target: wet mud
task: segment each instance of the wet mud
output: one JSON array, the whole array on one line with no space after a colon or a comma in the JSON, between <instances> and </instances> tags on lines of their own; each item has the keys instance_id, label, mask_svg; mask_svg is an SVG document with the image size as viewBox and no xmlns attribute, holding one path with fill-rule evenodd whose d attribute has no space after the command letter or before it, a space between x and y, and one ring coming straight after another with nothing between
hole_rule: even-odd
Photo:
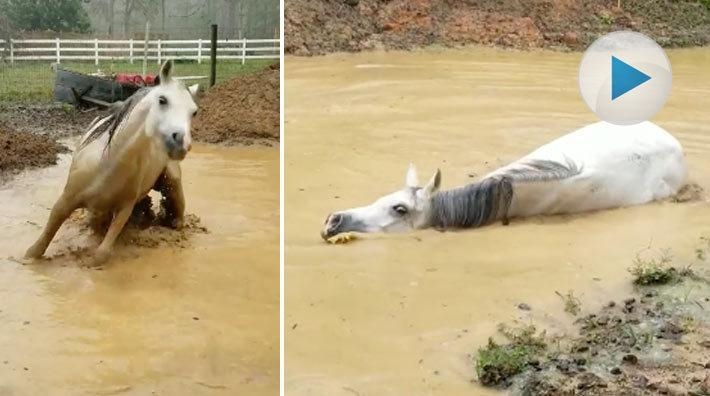
<instances>
[{"instance_id":1,"label":"wet mud","mask_svg":"<svg viewBox=\"0 0 710 396\"><path fill-rule=\"evenodd\" d=\"M255 147L247 148L196 145L181 165L188 217L181 231L161 226L159 196L154 197L151 208L156 217L148 223L140 221L124 230L108 262L98 268L88 263L98 241L86 212L77 210L58 232L44 258L25 265L17 260L39 235L52 206L63 188L71 157L62 153L56 166L24 170L0 187L0 330L0 394L94 395L99 394L278 394L279 383L279 152L273 148Z\"/></svg>"},{"instance_id":2,"label":"wet mud","mask_svg":"<svg viewBox=\"0 0 710 396\"><path fill-rule=\"evenodd\" d=\"M674 88L668 102L653 121L672 133L684 146L690 181L706 191L692 188L682 202L657 202L646 205L575 215L515 219L507 226L496 224L478 229L442 233L427 229L408 234L361 234L353 244L329 245L318 235L327 214L368 203L402 187L408 164L414 162L423 179L440 168L444 190L462 185L524 155L563 134L597 120L579 97L576 81L581 54L546 51L525 52L474 48L334 54L316 58L286 57L286 120L289 132L285 137L285 280L286 392L296 395L321 394L500 394L500 390L483 387L477 380L471 354L485 345L500 323L532 324L551 335L577 336L576 319L601 312L610 300L621 310L625 299L636 295L628 271L639 251L670 248L678 265L694 262L697 237L708 234L709 215L707 191L710 181L710 117L700 109L710 106L709 53L707 49L668 50L674 70ZM576 317L565 312L570 291L581 309Z\"/></svg>"},{"instance_id":3,"label":"wet mud","mask_svg":"<svg viewBox=\"0 0 710 396\"><path fill-rule=\"evenodd\" d=\"M486 347L479 350L473 357L478 374L476 380L487 386L506 388L511 394L532 395L606 395L613 394L636 395L666 394L677 395L705 395L710 389L710 314L707 308L710 301L710 268L705 262L707 241L702 238L703 248L696 249L696 259L694 265L678 267L667 266L674 276L657 284L638 287L622 299L609 301L601 308L591 313L585 313L575 320L571 330L536 333L536 328L522 320L510 327L503 325L497 339L507 339L501 345L492 339Z\"/></svg>"}]
</instances>

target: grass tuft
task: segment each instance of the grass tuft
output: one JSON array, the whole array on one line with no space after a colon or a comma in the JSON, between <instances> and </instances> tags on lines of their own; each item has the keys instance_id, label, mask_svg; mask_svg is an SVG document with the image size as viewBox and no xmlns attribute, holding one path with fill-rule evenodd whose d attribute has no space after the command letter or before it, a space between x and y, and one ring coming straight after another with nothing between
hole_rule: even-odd
<instances>
[{"instance_id":1,"label":"grass tuft","mask_svg":"<svg viewBox=\"0 0 710 396\"><path fill-rule=\"evenodd\" d=\"M478 378L481 383L486 386L498 386L507 385L512 377L520 373L536 359L546 347L544 331L538 335L535 327L531 325L516 329L511 329L501 325L498 330L508 339L509 343L500 345L490 338L486 347L479 349L474 357L474 361Z\"/></svg>"},{"instance_id":2,"label":"grass tuft","mask_svg":"<svg viewBox=\"0 0 710 396\"><path fill-rule=\"evenodd\" d=\"M654 285L660 285L669 283L678 279L678 271L670 265L673 259L669 249L661 250L661 254L657 258L644 259L639 255L633 260L633 264L629 271L634 278L633 283L637 285L645 286Z\"/></svg>"}]
</instances>

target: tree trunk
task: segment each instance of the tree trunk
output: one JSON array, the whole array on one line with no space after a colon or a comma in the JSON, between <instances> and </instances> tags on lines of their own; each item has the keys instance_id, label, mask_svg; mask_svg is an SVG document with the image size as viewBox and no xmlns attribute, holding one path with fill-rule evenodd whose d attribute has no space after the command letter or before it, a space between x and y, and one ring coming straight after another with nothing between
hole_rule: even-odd
<instances>
[{"instance_id":1,"label":"tree trunk","mask_svg":"<svg viewBox=\"0 0 710 396\"><path fill-rule=\"evenodd\" d=\"M224 31L225 31L227 37L234 37L236 29L236 0L225 0L226 4L228 8L227 12L228 16L228 20L227 27Z\"/></svg>"},{"instance_id":2,"label":"tree trunk","mask_svg":"<svg viewBox=\"0 0 710 396\"><path fill-rule=\"evenodd\" d=\"M115 0L109 0L109 8L108 12L109 16L108 15L109 20L108 31L109 37L113 38L114 36L114 18Z\"/></svg>"},{"instance_id":3,"label":"tree trunk","mask_svg":"<svg viewBox=\"0 0 710 396\"><path fill-rule=\"evenodd\" d=\"M165 0L161 0L161 29L163 34L165 34L165 23L166 17L165 13L166 11L165 4Z\"/></svg>"},{"instance_id":4,"label":"tree trunk","mask_svg":"<svg viewBox=\"0 0 710 396\"><path fill-rule=\"evenodd\" d=\"M129 38L130 29L130 25L131 15L133 11L134 5L134 0L125 0L124 6L123 27L123 31L125 38Z\"/></svg>"}]
</instances>

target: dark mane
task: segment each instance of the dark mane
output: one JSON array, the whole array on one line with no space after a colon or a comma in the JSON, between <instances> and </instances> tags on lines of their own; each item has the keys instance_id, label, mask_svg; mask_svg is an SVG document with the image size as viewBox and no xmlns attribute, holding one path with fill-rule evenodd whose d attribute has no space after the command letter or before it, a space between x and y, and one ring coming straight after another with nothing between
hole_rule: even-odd
<instances>
[{"instance_id":1,"label":"dark mane","mask_svg":"<svg viewBox=\"0 0 710 396\"><path fill-rule=\"evenodd\" d=\"M507 218L508 211L513 195L512 178L493 176L485 179L480 182L451 190L439 192L432 198L429 219L429 225L436 228L469 228L482 226L503 218Z\"/></svg>"},{"instance_id":2,"label":"dark mane","mask_svg":"<svg viewBox=\"0 0 710 396\"><path fill-rule=\"evenodd\" d=\"M568 160L564 163L546 160L531 160L474 183L452 190L439 192L432 198L429 216L429 225L436 228L469 228L482 226L500 220L507 220L510 207L514 194L514 183L524 183L545 182L569 178L580 174L582 169L575 164Z\"/></svg>"},{"instance_id":3,"label":"dark mane","mask_svg":"<svg viewBox=\"0 0 710 396\"><path fill-rule=\"evenodd\" d=\"M81 144L79 148L83 148L104 134L108 134L109 136L106 147L109 146L114 135L125 120L127 120L135 106L145 97L151 88L141 88L117 107L111 109L110 114L102 118L96 119L89 127L87 131L88 134Z\"/></svg>"}]
</instances>

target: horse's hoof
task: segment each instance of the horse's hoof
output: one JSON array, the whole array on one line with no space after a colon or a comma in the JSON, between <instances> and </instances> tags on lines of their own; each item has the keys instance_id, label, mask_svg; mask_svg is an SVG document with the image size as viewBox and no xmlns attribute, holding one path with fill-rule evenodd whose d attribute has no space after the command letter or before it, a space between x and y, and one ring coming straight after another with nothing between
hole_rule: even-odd
<instances>
[{"instance_id":1,"label":"horse's hoof","mask_svg":"<svg viewBox=\"0 0 710 396\"><path fill-rule=\"evenodd\" d=\"M23 258L29 260L33 259L37 259L41 258L44 252L44 250L39 248L40 247L32 246L26 252Z\"/></svg>"},{"instance_id":2,"label":"horse's hoof","mask_svg":"<svg viewBox=\"0 0 710 396\"><path fill-rule=\"evenodd\" d=\"M184 219L181 218L179 219L176 218L171 221L171 227L174 229L179 230L183 228L184 224Z\"/></svg>"},{"instance_id":3,"label":"horse's hoof","mask_svg":"<svg viewBox=\"0 0 710 396\"><path fill-rule=\"evenodd\" d=\"M92 262L92 266L95 267L101 266L103 264L109 259L110 255L110 251L103 250L99 249L97 249L94 255Z\"/></svg>"}]
</instances>

